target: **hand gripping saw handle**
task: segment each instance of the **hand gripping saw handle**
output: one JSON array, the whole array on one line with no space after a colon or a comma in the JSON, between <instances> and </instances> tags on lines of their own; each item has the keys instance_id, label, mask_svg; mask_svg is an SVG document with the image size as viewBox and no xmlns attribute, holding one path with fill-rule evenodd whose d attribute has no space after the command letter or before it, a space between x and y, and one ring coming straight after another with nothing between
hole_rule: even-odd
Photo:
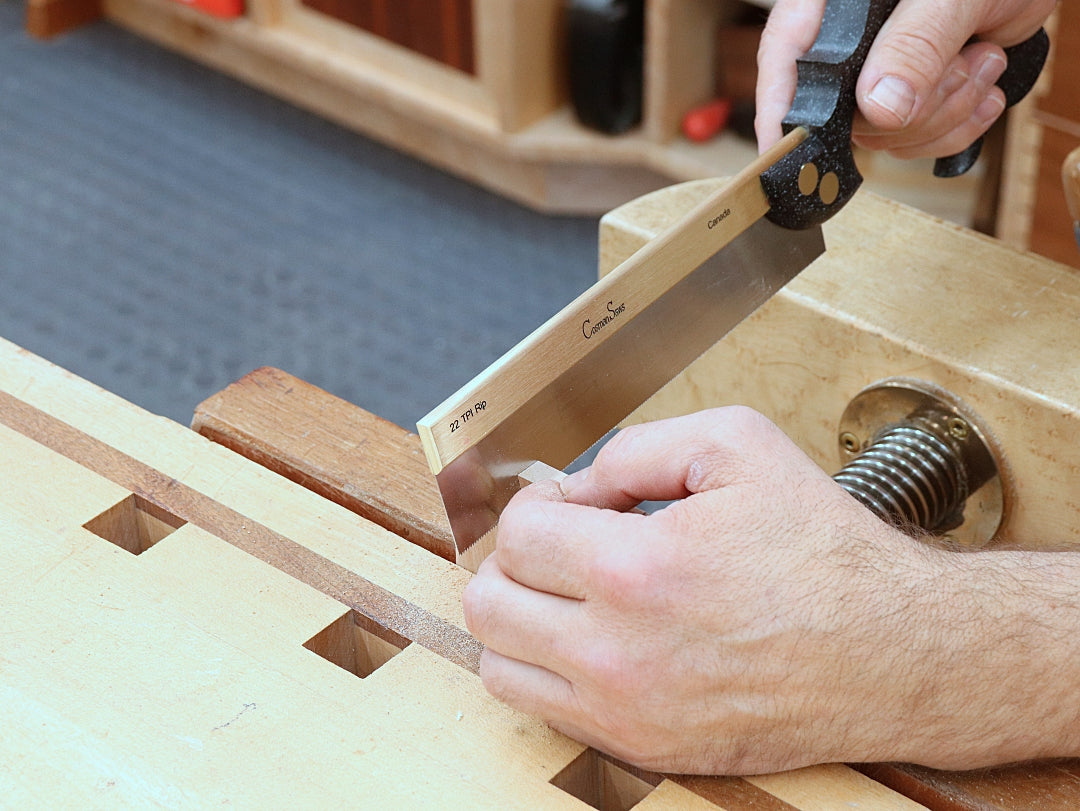
<instances>
[{"instance_id":1,"label":"hand gripping saw handle","mask_svg":"<svg viewBox=\"0 0 1080 811\"><path fill-rule=\"evenodd\" d=\"M799 229L823 223L848 201L862 182L851 148L852 123L856 107L855 86L869 50L880 29L898 4L898 0L828 0L819 34L810 50L797 62L798 82L794 101L783 123L785 134L799 126L808 130L808 137L798 147L762 174L762 183L771 206L769 218L783 227ZM1049 39L1043 28L1029 39L1006 50L1007 68L996 84L1005 92L1007 107L1016 103L1029 92L1041 71L1049 49ZM934 174L942 178L961 175L973 165L981 149L982 137L961 153L936 160Z\"/></svg>"}]
</instances>

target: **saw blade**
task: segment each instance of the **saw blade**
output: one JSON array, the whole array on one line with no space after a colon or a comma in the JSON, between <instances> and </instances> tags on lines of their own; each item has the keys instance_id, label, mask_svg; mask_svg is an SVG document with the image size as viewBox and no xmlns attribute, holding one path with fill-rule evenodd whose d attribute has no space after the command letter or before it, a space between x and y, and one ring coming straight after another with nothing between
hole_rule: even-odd
<instances>
[{"instance_id":1,"label":"saw blade","mask_svg":"<svg viewBox=\"0 0 1080 811\"><path fill-rule=\"evenodd\" d=\"M420 436L440 489L460 558L496 524L503 508L519 487L518 475L536 460L559 469L566 467L824 251L820 227L791 232L764 219L768 206L758 180L760 168L755 164L610 273L418 423ZM790 135L778 150L790 149L800 138ZM769 153L760 160L770 163L777 155Z\"/></svg>"}]
</instances>

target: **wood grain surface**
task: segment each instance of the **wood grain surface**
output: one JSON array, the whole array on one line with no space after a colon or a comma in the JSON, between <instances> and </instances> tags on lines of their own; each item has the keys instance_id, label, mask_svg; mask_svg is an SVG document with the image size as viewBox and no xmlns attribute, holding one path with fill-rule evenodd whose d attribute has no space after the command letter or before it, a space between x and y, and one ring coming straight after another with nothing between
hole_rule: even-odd
<instances>
[{"instance_id":1,"label":"wood grain surface","mask_svg":"<svg viewBox=\"0 0 1080 811\"><path fill-rule=\"evenodd\" d=\"M585 749L489 698L473 672L478 647L464 631L459 598L468 573L175 423L153 416L0 340L0 441L8 472L0 502L0 604L6 621L0 639L0 712L6 720L0 742L0 794L11 807L350 807L362 799L382 807L581 807L580 801L548 781ZM125 549L98 518L133 500L171 518L150 544ZM389 625L380 666L368 673L330 656L327 628L345 630L359 639ZM461 639L469 655L447 657L424 646L424 635L439 646Z\"/></svg>"},{"instance_id":2,"label":"wood grain surface","mask_svg":"<svg viewBox=\"0 0 1080 811\"><path fill-rule=\"evenodd\" d=\"M439 493L415 435L280 370L268 367L257 369L197 406L191 428L203 435L243 455L448 560L454 560L454 544Z\"/></svg>"}]
</instances>

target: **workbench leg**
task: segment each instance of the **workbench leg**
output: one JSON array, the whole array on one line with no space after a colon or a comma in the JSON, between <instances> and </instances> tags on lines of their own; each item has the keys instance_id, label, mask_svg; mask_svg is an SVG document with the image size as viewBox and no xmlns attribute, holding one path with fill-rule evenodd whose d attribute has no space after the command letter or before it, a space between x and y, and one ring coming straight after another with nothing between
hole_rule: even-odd
<instances>
[{"instance_id":1,"label":"workbench leg","mask_svg":"<svg viewBox=\"0 0 1080 811\"><path fill-rule=\"evenodd\" d=\"M27 0L26 28L29 34L40 39L49 38L100 19L103 15L102 0Z\"/></svg>"}]
</instances>

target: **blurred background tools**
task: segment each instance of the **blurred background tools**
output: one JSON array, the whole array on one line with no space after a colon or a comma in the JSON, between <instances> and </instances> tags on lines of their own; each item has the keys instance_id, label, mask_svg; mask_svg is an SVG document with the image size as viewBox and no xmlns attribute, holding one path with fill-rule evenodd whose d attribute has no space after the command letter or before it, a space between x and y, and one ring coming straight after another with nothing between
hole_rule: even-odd
<instances>
[{"instance_id":1,"label":"blurred background tools","mask_svg":"<svg viewBox=\"0 0 1080 811\"><path fill-rule=\"evenodd\" d=\"M571 100L576 117L587 126L611 135L625 132L640 122L642 111L644 27L644 0L566 0L568 51Z\"/></svg>"}]
</instances>

